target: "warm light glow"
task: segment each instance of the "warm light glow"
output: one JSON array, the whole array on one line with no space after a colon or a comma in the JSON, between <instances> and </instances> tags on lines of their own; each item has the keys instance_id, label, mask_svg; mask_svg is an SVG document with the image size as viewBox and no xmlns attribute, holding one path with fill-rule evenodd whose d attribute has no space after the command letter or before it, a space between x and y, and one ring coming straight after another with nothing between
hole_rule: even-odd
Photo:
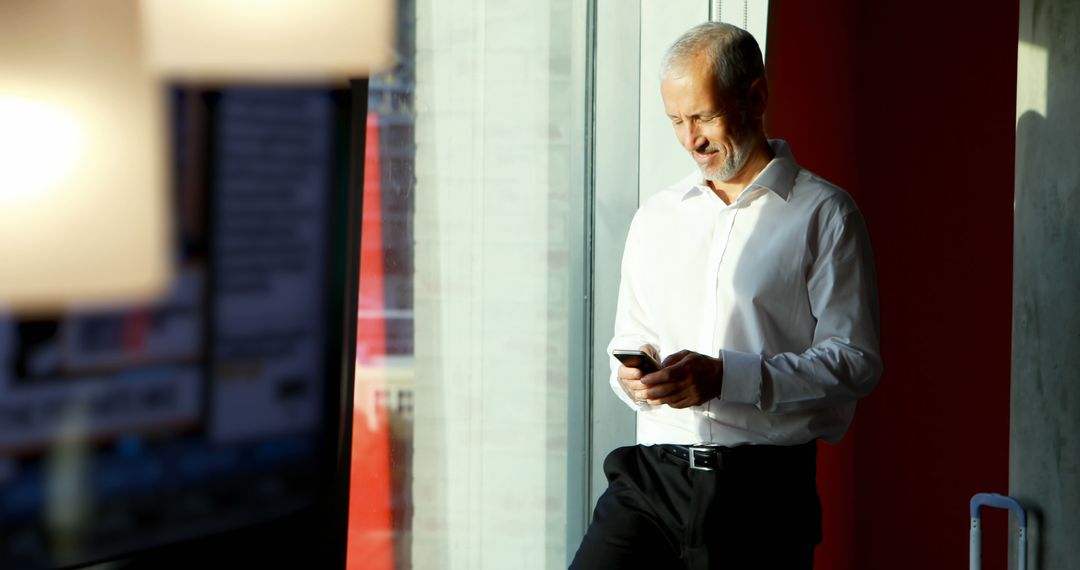
<instances>
[{"instance_id":1,"label":"warm light glow","mask_svg":"<svg viewBox=\"0 0 1080 570\"><path fill-rule=\"evenodd\" d=\"M56 189L58 183L68 176L83 154L85 141L83 131L75 117L61 108L33 101L0 95L0 164L0 204L30 199Z\"/></svg>"},{"instance_id":2,"label":"warm light glow","mask_svg":"<svg viewBox=\"0 0 1080 570\"><path fill-rule=\"evenodd\" d=\"M222 80L260 80L283 81L336 80L367 75L392 66L395 59L395 2L386 0L141 0L143 23L150 64L160 73L171 78Z\"/></svg>"},{"instance_id":3,"label":"warm light glow","mask_svg":"<svg viewBox=\"0 0 1080 570\"><path fill-rule=\"evenodd\" d=\"M169 282L170 267L162 106L165 95L143 62L137 0L0 0L0 307L22 313L55 311L74 305L146 301L163 291Z\"/></svg>"}]
</instances>

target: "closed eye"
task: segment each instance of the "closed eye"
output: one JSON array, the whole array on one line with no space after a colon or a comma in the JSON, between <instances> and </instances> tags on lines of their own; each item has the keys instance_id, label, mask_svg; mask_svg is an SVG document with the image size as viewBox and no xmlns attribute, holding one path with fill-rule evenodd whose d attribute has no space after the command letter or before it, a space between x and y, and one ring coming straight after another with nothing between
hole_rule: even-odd
<instances>
[{"instance_id":1,"label":"closed eye","mask_svg":"<svg viewBox=\"0 0 1080 570\"><path fill-rule=\"evenodd\" d=\"M714 123L722 117L722 114L716 113L717 114L691 116L689 120L700 123ZM668 116L673 125L678 125L683 123L683 119L673 116Z\"/></svg>"}]
</instances>

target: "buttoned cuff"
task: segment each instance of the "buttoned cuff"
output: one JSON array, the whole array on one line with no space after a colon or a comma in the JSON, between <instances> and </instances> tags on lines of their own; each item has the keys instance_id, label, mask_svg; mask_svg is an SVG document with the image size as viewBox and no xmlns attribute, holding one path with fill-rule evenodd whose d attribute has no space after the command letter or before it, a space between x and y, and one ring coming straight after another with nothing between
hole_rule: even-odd
<instances>
[{"instance_id":1,"label":"buttoned cuff","mask_svg":"<svg viewBox=\"0 0 1080 570\"><path fill-rule=\"evenodd\" d=\"M754 405L760 407L762 376L762 356L758 354L726 350L720 350L723 361L723 381L720 399L726 401Z\"/></svg>"}]
</instances>

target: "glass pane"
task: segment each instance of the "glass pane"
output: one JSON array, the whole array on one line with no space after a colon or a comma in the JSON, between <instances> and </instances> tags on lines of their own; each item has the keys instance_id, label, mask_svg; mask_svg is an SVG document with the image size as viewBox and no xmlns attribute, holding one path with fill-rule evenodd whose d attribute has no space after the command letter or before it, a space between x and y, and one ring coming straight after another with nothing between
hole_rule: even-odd
<instances>
[{"instance_id":1,"label":"glass pane","mask_svg":"<svg viewBox=\"0 0 1080 570\"><path fill-rule=\"evenodd\" d=\"M568 281L571 248L567 224L570 215L572 0L476 3L464 0L403 0L400 9L400 66L371 80L364 200L351 493L349 567L355 569L562 568L566 567Z\"/></svg>"},{"instance_id":2,"label":"glass pane","mask_svg":"<svg viewBox=\"0 0 1080 570\"><path fill-rule=\"evenodd\" d=\"M340 383L340 346L331 340L346 321L332 305L343 272L334 251L344 246L332 233L341 213L335 186L348 167L334 151L346 94L324 87L206 89L178 86L170 91L173 182L172 188L175 276L166 294L156 300L77 307L31 315L0 312L0 569L68 567L228 531L295 516L317 501L326 484L322 443L336 439L338 422L329 394ZM185 545L183 556L206 545ZM246 540L232 534L230 545Z\"/></svg>"}]
</instances>

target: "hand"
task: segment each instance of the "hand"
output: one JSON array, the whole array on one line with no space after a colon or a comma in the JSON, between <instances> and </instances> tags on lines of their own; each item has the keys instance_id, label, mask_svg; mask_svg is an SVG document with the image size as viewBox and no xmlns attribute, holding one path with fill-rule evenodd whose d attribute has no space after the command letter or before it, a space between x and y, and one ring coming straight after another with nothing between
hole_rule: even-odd
<instances>
[{"instance_id":1,"label":"hand","mask_svg":"<svg viewBox=\"0 0 1080 570\"><path fill-rule=\"evenodd\" d=\"M647 386L640 381L644 374L640 369L620 365L617 374L619 380L623 387L635 402L640 403L645 403ZM657 350L651 345L645 344L638 349L651 355L655 360L659 361Z\"/></svg>"},{"instance_id":2,"label":"hand","mask_svg":"<svg viewBox=\"0 0 1080 570\"><path fill-rule=\"evenodd\" d=\"M662 368L658 371L644 376L637 382L645 386L644 395L646 402L652 405L666 404L673 408L684 408L699 405L719 396L721 392L723 373L723 359L714 358L687 350L683 350L667 357L662 364Z\"/></svg>"}]
</instances>

